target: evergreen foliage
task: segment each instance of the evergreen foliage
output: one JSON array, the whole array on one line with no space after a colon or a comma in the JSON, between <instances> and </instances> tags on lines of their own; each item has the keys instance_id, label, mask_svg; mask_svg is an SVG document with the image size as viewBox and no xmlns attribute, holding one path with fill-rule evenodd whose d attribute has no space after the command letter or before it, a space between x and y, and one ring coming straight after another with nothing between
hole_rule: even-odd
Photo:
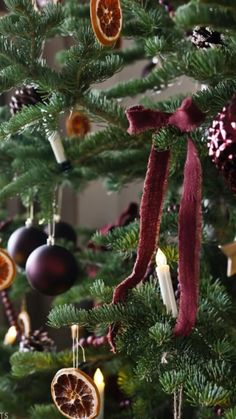
<instances>
[{"instance_id":1,"label":"evergreen foliage","mask_svg":"<svg viewBox=\"0 0 236 419\"><path fill-rule=\"evenodd\" d=\"M178 204L186 152L187 136L173 127L165 127L154 133L150 131L132 137L127 133L128 123L125 113L127 97L149 108L172 113L179 107L186 93L172 95L161 101L159 94L176 83L183 82L183 76L190 78L196 85L193 101L206 115L206 121L191 135L200 155L203 168L203 241L202 246L200 299L197 323L189 337L173 338L174 319L168 314L161 300L154 260L148 276L139 287L131 290L125 304L111 305L114 287L130 274L135 258L139 236L139 219L117 227L107 233L85 231L81 250L74 252L80 266L80 279L69 291L55 298L48 319L49 325L57 329L78 324L97 337L105 336L109 324L118 324L117 355L111 354L107 345L87 348L87 363L79 366L93 372L97 366L102 367L106 380L106 394L105 417L112 419L168 419L173 417L173 398L179 391L183 391L183 418L204 419L215 419L215 408L221 408L225 419L236 419L236 362L235 295L233 283L226 282L224 258L218 251L217 244L233 240L236 226L235 201L210 161L207 146L207 129L212 120L236 91L236 5L234 0L173 0L175 12L172 17L157 0L122 0L124 48L102 47L95 39L90 22L88 1L67 0L62 4L49 4L39 13L29 0L5 0L7 14L0 18L0 94L8 92L24 84L31 84L40 91L44 101L33 106L25 106L12 117L6 106L0 108L0 196L2 209L9 198L18 196L26 207L32 202L38 205L37 219L50 220L53 210L52 202L57 188L67 185L79 192L92 180L100 178L105 179L107 189L114 192L130 182L144 178L151 144L159 150L171 149L171 164L168 189L163 214L160 235L160 246L167 257L176 289L177 284L178 254L177 244L178 211L170 206ZM50 394L50 383L54 374L58 369L72 366L72 354L69 349L52 353L36 352L19 353L17 346L9 347L0 345L0 411L7 411L12 419L55 419L61 417L52 402ZM83 137L67 138L60 128L64 117L72 110L83 111L99 128ZM147 76L120 81L104 89L102 83L135 62L157 57L157 64ZM188 35L195 26L208 26L223 33L224 45L206 49L196 49ZM60 131L66 154L72 165L71 172L62 173L54 157L48 138L50 131ZM56 68L51 68L43 57L45 43L59 36L68 40L68 48L55 54ZM9 295L15 303L31 290L25 280L25 272L20 271ZM20 220L15 220L9 230L1 232L3 246ZM91 299L97 303L91 310L81 308L84 299ZM112 397L113 386L107 382L114 375L119 396ZM118 402L129 399L128 407L122 409ZM201 83L208 85L202 90Z\"/></svg>"}]
</instances>

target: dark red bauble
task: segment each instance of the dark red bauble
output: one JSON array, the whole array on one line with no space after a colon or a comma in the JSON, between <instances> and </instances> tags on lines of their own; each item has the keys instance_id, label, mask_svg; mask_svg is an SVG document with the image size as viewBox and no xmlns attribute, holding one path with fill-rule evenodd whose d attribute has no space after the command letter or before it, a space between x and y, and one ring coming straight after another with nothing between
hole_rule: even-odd
<instances>
[{"instance_id":1,"label":"dark red bauble","mask_svg":"<svg viewBox=\"0 0 236 419\"><path fill-rule=\"evenodd\" d=\"M20 267L24 268L27 260L30 254L38 247L46 243L47 241L47 236L45 232L33 226L25 226L19 228L12 233L8 241L7 248L9 254Z\"/></svg>"},{"instance_id":2,"label":"dark red bauble","mask_svg":"<svg viewBox=\"0 0 236 419\"><path fill-rule=\"evenodd\" d=\"M66 292L74 283L78 274L78 268L76 260L71 252L61 246L55 245L43 245L32 252L29 257L26 264L26 274L29 282L32 287L43 294L53 296Z\"/></svg>"},{"instance_id":3,"label":"dark red bauble","mask_svg":"<svg viewBox=\"0 0 236 419\"><path fill-rule=\"evenodd\" d=\"M65 222L61 221L55 223L55 239L61 239L70 242L74 243L75 246L77 241L77 236L75 231L73 227L69 224ZM44 231L48 234L48 226L47 228L46 226Z\"/></svg>"}]
</instances>

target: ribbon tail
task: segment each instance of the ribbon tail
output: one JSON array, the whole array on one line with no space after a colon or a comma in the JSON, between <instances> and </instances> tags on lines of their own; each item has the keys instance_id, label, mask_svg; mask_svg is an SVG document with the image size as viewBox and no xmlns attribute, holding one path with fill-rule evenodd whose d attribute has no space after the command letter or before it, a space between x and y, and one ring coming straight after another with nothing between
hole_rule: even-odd
<instances>
[{"instance_id":1,"label":"ribbon tail","mask_svg":"<svg viewBox=\"0 0 236 419\"><path fill-rule=\"evenodd\" d=\"M140 209L140 233L136 261L131 275L128 277L117 286L114 291L112 304L116 304L120 302L124 302L127 296L128 290L134 287L143 280L150 261L155 250L158 238L164 197L167 185L167 181L169 169L170 151L157 152L152 146L149 158L142 199ZM114 338L117 330L111 324L108 335L108 339L113 351L115 351Z\"/></svg>"},{"instance_id":2,"label":"ribbon tail","mask_svg":"<svg viewBox=\"0 0 236 419\"><path fill-rule=\"evenodd\" d=\"M187 157L184 170L184 178L183 193L180 206L179 217L179 269L180 299L179 312L177 322L174 329L174 336L187 336L195 325L197 313L199 288L200 253L201 235L201 192L202 174L201 165L194 142L189 138L188 145Z\"/></svg>"}]
</instances>

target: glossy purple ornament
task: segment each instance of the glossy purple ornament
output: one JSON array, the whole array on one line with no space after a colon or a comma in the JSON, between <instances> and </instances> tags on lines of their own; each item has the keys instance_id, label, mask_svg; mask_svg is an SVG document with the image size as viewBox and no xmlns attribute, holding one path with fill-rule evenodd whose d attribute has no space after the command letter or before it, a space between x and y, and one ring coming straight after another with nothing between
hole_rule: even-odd
<instances>
[{"instance_id":1,"label":"glossy purple ornament","mask_svg":"<svg viewBox=\"0 0 236 419\"><path fill-rule=\"evenodd\" d=\"M73 227L71 225L67 223L62 221L59 221L55 223L55 239L69 241L67 242L72 242L75 246L77 241L77 236L75 231ZM44 231L48 234L48 227L49 226L45 227Z\"/></svg>"},{"instance_id":2,"label":"glossy purple ornament","mask_svg":"<svg viewBox=\"0 0 236 419\"><path fill-rule=\"evenodd\" d=\"M26 266L26 273L28 281L33 288L43 294L52 296L64 293L74 284L78 274L78 268L76 260L73 255L73 254L63 247L56 245L43 245L32 252L27 261Z\"/></svg>"},{"instance_id":3,"label":"glossy purple ornament","mask_svg":"<svg viewBox=\"0 0 236 419\"><path fill-rule=\"evenodd\" d=\"M32 225L28 226L24 226L19 228L12 233L8 241L7 248L9 254L14 260L19 267L25 268L26 262L30 254L38 247L46 243L47 237L46 233L38 228L37 228Z\"/></svg>"}]
</instances>

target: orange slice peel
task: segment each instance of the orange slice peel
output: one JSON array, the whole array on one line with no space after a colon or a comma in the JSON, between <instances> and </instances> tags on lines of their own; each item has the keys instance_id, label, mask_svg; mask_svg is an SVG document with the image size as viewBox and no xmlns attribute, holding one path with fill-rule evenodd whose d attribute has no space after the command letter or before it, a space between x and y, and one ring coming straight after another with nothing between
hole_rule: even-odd
<instances>
[{"instance_id":1,"label":"orange slice peel","mask_svg":"<svg viewBox=\"0 0 236 419\"><path fill-rule=\"evenodd\" d=\"M14 261L6 251L2 249L0 249L0 291L4 290L10 287L12 284L15 278L16 274L16 266Z\"/></svg>"},{"instance_id":2,"label":"orange slice peel","mask_svg":"<svg viewBox=\"0 0 236 419\"><path fill-rule=\"evenodd\" d=\"M66 368L58 371L54 377L51 384L51 393L54 402L61 414L70 419L93 419L98 416L100 409L100 396L97 387L91 377L79 369L73 368Z\"/></svg>"},{"instance_id":3,"label":"orange slice peel","mask_svg":"<svg viewBox=\"0 0 236 419\"><path fill-rule=\"evenodd\" d=\"M120 0L90 0L90 14L92 26L95 34L99 42L103 45L108 46L114 44L118 39L120 35L122 27L122 12L120 4Z\"/></svg>"}]
</instances>

